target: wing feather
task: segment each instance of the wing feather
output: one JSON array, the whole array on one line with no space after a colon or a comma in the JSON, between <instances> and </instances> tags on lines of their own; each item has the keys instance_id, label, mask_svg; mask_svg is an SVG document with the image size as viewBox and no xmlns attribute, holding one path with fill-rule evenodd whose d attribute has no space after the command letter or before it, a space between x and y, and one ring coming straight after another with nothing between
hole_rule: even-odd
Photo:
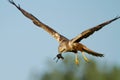
<instances>
[{"instance_id":1,"label":"wing feather","mask_svg":"<svg viewBox=\"0 0 120 80\"><path fill-rule=\"evenodd\" d=\"M52 36L59 42L63 41L64 40L69 40L67 38L61 35L53 29L48 26L47 25L43 23L39 20L33 15L29 13L23 9L18 5L18 6L15 4L13 0L9 0L10 3L14 5L17 9L21 11L24 16L32 20L34 24L41 28L42 28L46 31Z\"/></svg>"},{"instance_id":2,"label":"wing feather","mask_svg":"<svg viewBox=\"0 0 120 80\"><path fill-rule=\"evenodd\" d=\"M88 37L94 33L94 32L99 30L104 27L104 26L109 24L114 21L120 18L120 15L119 17L115 17L115 18L100 24L94 27L84 31L80 34L71 40L73 42L79 42L83 39Z\"/></svg>"}]
</instances>

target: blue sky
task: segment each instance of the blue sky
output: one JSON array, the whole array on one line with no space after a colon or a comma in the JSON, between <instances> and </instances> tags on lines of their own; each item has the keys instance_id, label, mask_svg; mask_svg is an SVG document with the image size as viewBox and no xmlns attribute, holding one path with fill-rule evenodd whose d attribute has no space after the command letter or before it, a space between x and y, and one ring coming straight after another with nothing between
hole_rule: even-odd
<instances>
[{"instance_id":1,"label":"blue sky","mask_svg":"<svg viewBox=\"0 0 120 80\"><path fill-rule=\"evenodd\" d=\"M21 14L13 5L9 4L7 0L1 0L0 3L0 10L1 8L0 16L1 20L0 25L1 23L0 30L0 80L29 80L32 71L37 71L42 73L48 69L48 66L46 66L47 60L50 60L56 65L60 63L56 63L52 60L56 55L58 53L57 49L58 45L57 41L49 35L44 30L37 27L28 19ZM28 0L14 0L16 3L21 5L21 7L34 15L40 20L53 28L65 36L70 39L81 33L83 31L89 28L101 23L105 21L113 18L119 15L120 17L120 0L88 0ZM88 58L92 58L102 64L106 64L111 65L116 64L120 65L120 36L119 38L120 32L120 20L118 20L108 25L88 38L83 40L82 43L83 43L91 49L95 51L100 52L105 54L105 58L96 58L92 56L87 55Z\"/></svg>"}]
</instances>

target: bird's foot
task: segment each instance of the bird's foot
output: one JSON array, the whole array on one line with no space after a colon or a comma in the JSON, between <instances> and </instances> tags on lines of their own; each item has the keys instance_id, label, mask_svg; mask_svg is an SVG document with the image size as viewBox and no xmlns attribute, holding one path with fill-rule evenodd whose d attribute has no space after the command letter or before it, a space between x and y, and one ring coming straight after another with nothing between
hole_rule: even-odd
<instances>
[{"instance_id":1,"label":"bird's foot","mask_svg":"<svg viewBox=\"0 0 120 80\"><path fill-rule=\"evenodd\" d=\"M75 64L78 65L79 65L79 63L78 54L75 54Z\"/></svg>"},{"instance_id":2,"label":"bird's foot","mask_svg":"<svg viewBox=\"0 0 120 80\"><path fill-rule=\"evenodd\" d=\"M87 62L89 62L91 61L87 58L85 58L83 59Z\"/></svg>"},{"instance_id":3,"label":"bird's foot","mask_svg":"<svg viewBox=\"0 0 120 80\"><path fill-rule=\"evenodd\" d=\"M82 54L82 55L84 59L86 62L90 62L86 56L85 55L83 51Z\"/></svg>"}]
</instances>

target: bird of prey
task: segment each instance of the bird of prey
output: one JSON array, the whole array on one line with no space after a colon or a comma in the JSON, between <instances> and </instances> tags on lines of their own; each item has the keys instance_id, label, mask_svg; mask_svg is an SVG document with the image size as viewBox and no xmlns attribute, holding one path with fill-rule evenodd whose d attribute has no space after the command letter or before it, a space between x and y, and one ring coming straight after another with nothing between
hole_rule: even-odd
<instances>
[{"instance_id":1,"label":"bird of prey","mask_svg":"<svg viewBox=\"0 0 120 80\"><path fill-rule=\"evenodd\" d=\"M84 31L80 34L75 37L76 38L70 39L70 40L57 32L53 29L47 25L43 23L35 17L35 16L21 8L20 5L16 5L13 0L9 0L10 3L15 6L18 10L22 12L23 15L31 20L32 20L33 23L37 26L44 29L46 31L59 42L58 51L59 52L56 57L57 57L57 61L60 59L64 59L64 56L63 58L62 53L69 52L73 52L75 55L75 63L78 64L79 64L78 55L78 51L81 51L82 55L84 59L84 60L88 62L89 61L87 57L85 56L85 52L91 55L98 57L104 57L104 55L100 53L96 52L95 52L92 50L88 48L84 45L81 43L80 42L81 40L86 38L93 34L94 32L99 30L105 26L116 20L120 18L120 16L118 17L116 17L112 19L102 23L96 26L91 28Z\"/></svg>"}]
</instances>

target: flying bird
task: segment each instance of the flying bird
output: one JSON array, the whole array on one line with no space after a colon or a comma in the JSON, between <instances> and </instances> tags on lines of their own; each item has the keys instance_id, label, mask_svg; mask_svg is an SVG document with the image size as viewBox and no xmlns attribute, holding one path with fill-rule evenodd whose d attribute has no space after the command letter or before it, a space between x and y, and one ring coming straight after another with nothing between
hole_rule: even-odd
<instances>
[{"instance_id":1,"label":"flying bird","mask_svg":"<svg viewBox=\"0 0 120 80\"><path fill-rule=\"evenodd\" d=\"M86 38L93 34L95 32L99 30L105 26L116 20L120 18L120 16L116 17L112 19L102 23L96 26L91 28L84 31L83 32L72 39L70 39L70 40L57 32L53 29L47 25L43 23L33 15L20 7L20 5L16 5L13 0L8 0L11 4L15 6L20 12L22 12L23 15L31 20L32 20L33 23L37 26L45 30L46 31L59 42L58 51L58 53L56 57L57 57L57 61L60 59L64 59L64 56L63 58L62 53L69 52L73 52L75 55L75 63L78 64L79 64L78 53L79 50L81 52L83 57L86 62L89 62L88 58L85 56L85 52L91 55L98 57L104 57L104 55L100 53L94 51L88 48L84 45L81 43L80 42L81 40Z\"/></svg>"}]
</instances>

